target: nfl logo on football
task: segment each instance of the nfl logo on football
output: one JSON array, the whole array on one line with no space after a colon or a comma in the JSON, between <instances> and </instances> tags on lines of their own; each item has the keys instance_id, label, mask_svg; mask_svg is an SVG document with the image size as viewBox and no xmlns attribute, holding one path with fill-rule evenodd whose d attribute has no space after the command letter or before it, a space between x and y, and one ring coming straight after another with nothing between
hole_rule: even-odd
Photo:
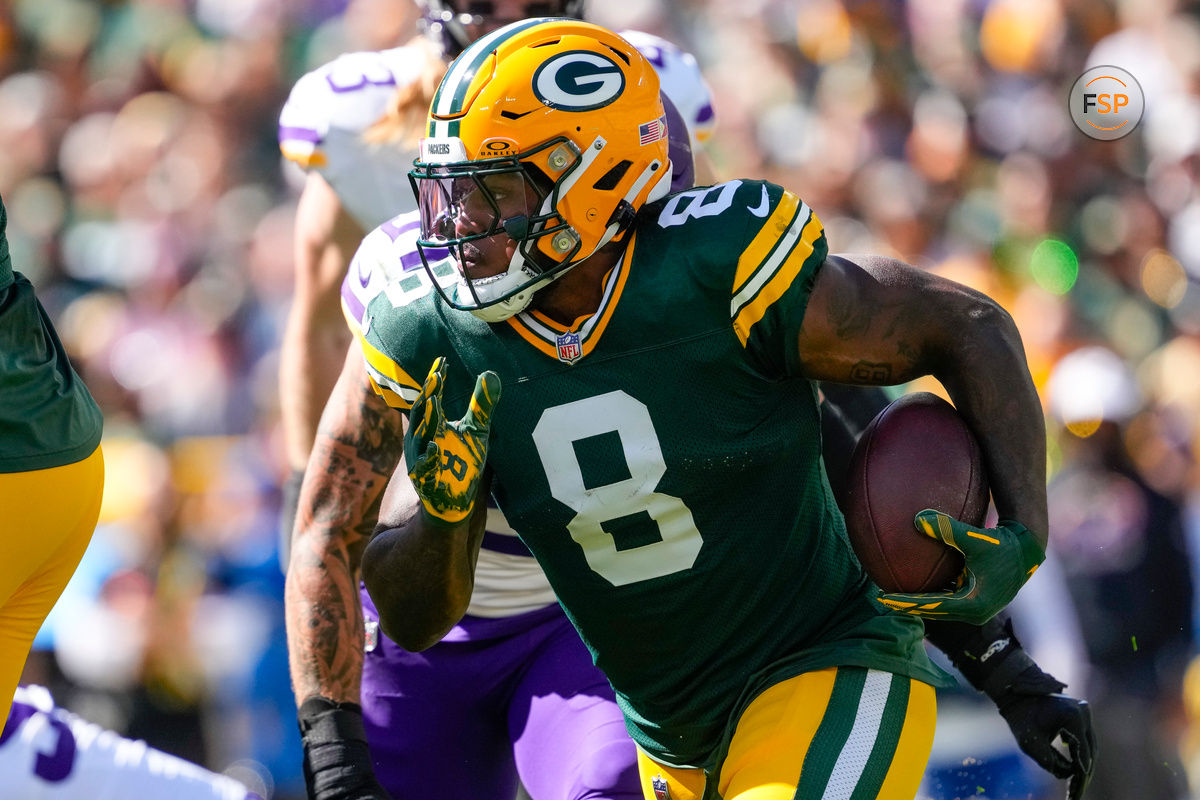
<instances>
[{"instance_id":1,"label":"nfl logo on football","mask_svg":"<svg viewBox=\"0 0 1200 800\"><path fill-rule=\"evenodd\" d=\"M655 800L670 800L670 794L667 780L660 775L652 776L652 789L654 794Z\"/></svg>"},{"instance_id":2,"label":"nfl logo on football","mask_svg":"<svg viewBox=\"0 0 1200 800\"><path fill-rule=\"evenodd\" d=\"M577 333L570 331L561 335L556 338L557 350L557 355L559 360L569 364L573 363L581 357L581 340Z\"/></svg>"}]
</instances>

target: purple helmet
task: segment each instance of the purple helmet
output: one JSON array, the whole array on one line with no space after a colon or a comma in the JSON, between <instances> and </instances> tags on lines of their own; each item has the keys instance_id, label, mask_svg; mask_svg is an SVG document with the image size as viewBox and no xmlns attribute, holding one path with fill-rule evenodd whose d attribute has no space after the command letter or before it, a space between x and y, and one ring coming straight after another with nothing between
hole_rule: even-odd
<instances>
[{"instance_id":1,"label":"purple helmet","mask_svg":"<svg viewBox=\"0 0 1200 800\"><path fill-rule=\"evenodd\" d=\"M689 131L682 117L665 92L659 92L666 114L668 135L669 153L672 169L670 192L673 193L692 188L695 182L695 174L692 148Z\"/></svg>"},{"instance_id":2,"label":"purple helmet","mask_svg":"<svg viewBox=\"0 0 1200 800\"><path fill-rule=\"evenodd\" d=\"M422 13L421 29L438 44L448 58L456 57L477 38L490 31L521 18L536 17L563 17L582 18L583 0L548 0L524 2L523 12L515 19L497 17L494 12L496 3L480 2L465 3L460 0L415 0Z\"/></svg>"}]
</instances>

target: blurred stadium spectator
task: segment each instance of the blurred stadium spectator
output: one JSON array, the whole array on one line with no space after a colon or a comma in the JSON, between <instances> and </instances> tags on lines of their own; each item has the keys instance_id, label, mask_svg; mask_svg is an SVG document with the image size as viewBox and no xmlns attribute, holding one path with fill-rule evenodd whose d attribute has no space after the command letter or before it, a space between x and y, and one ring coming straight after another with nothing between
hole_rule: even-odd
<instances>
[{"instance_id":1,"label":"blurred stadium spectator","mask_svg":"<svg viewBox=\"0 0 1200 800\"><path fill-rule=\"evenodd\" d=\"M1137 462L1151 449L1173 449L1157 411L1143 408L1141 393L1128 366L1110 349L1093 345L1072 352L1058 362L1047 387L1052 418L1069 432L1064 436L1064 466L1050 483L1049 498L1054 551L1063 565L1068 588L1077 606L1090 669L1089 691L1100 749L1118 757L1099 760L1089 795L1105 800L1133 797L1176 798L1186 796L1186 780L1178 748L1183 719L1181 700L1182 676L1192 644L1194 592L1178 486L1167 484L1162 472L1148 472Z\"/></svg>"}]
</instances>

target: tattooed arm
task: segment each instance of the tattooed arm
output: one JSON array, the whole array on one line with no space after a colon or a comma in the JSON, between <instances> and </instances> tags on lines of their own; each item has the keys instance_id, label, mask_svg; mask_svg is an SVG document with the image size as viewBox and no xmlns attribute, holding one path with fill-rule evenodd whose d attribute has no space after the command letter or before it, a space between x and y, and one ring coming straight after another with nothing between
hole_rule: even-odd
<instances>
[{"instance_id":1,"label":"tattooed arm","mask_svg":"<svg viewBox=\"0 0 1200 800\"><path fill-rule=\"evenodd\" d=\"M358 580L362 552L374 529L382 493L401 458L403 446L403 415L387 406L371 388L357 346L352 346L321 419L301 492L296 533L286 581L285 604L290 670L298 706L312 696L322 696L337 702L359 703L364 635Z\"/></svg>"},{"instance_id":2,"label":"tattooed arm","mask_svg":"<svg viewBox=\"0 0 1200 800\"><path fill-rule=\"evenodd\" d=\"M830 256L818 274L799 335L799 355L809 378L841 383L883 385L903 383L930 374L939 380L981 442L994 499L1000 518L1018 520L1030 529L1045 549L1047 533L1045 422L1017 329L1008 314L995 302L974 290L887 258L872 256Z\"/></svg>"}]
</instances>

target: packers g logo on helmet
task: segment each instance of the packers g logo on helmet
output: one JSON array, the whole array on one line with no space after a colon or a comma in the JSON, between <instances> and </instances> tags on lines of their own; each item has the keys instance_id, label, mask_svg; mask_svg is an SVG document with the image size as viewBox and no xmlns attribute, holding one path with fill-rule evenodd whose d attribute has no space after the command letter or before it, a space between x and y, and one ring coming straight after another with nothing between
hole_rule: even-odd
<instances>
[{"instance_id":1,"label":"packers g logo on helmet","mask_svg":"<svg viewBox=\"0 0 1200 800\"><path fill-rule=\"evenodd\" d=\"M625 77L615 62L603 55L585 51L563 53L540 64L533 76L533 94L549 107L569 111L581 112L601 108L613 102L624 89Z\"/></svg>"},{"instance_id":2,"label":"packers g logo on helmet","mask_svg":"<svg viewBox=\"0 0 1200 800\"><path fill-rule=\"evenodd\" d=\"M417 243L427 270L449 251L459 268L458 284L439 292L448 304L494 323L526 309L536 292L609 243L622 241L642 206L669 193L672 172L667 137L660 128L665 112L655 68L630 42L599 26L576 20L539 18L514 22L473 42L449 67L432 101L420 157L410 174L421 212L422 230Z\"/></svg>"}]
</instances>

